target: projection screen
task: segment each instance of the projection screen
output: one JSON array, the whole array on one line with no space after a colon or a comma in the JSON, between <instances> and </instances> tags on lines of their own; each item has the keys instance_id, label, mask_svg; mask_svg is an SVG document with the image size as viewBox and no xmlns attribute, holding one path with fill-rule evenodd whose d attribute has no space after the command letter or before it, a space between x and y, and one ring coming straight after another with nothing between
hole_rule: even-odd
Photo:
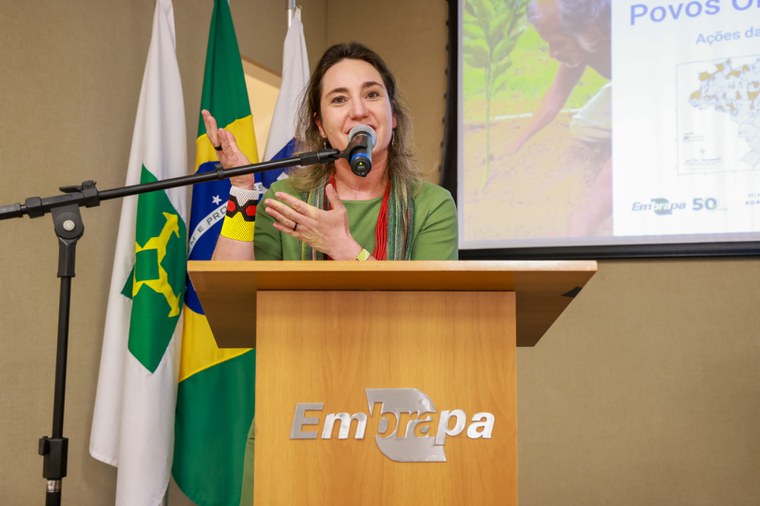
<instances>
[{"instance_id":1,"label":"projection screen","mask_svg":"<svg viewBox=\"0 0 760 506\"><path fill-rule=\"evenodd\" d=\"M594 0L449 0L456 4L458 63L457 179L456 186L462 256L566 256L629 256L661 254L749 254L757 251L760 228L760 0L628 1Z\"/></svg>"}]
</instances>

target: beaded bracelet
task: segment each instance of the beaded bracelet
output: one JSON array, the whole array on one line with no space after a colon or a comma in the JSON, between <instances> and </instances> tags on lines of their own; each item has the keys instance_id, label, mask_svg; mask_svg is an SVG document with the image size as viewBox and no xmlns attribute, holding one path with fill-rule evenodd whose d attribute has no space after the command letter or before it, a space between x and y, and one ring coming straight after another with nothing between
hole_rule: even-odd
<instances>
[{"instance_id":1,"label":"beaded bracelet","mask_svg":"<svg viewBox=\"0 0 760 506\"><path fill-rule=\"evenodd\" d=\"M254 234L256 207L260 194L257 189L249 190L232 186L230 190L230 194L228 202L226 215L223 221L221 233L220 235L238 241L252 241Z\"/></svg>"}]
</instances>

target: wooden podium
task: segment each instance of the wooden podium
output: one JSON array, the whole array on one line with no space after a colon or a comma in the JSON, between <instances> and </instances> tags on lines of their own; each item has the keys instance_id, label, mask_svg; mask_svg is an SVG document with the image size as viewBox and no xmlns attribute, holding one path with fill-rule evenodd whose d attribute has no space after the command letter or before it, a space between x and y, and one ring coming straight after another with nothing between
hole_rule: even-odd
<instances>
[{"instance_id":1,"label":"wooden podium","mask_svg":"<svg viewBox=\"0 0 760 506\"><path fill-rule=\"evenodd\" d=\"M515 346L533 346L596 271L594 261L459 262L455 261L337 262L188 262L189 273L220 347L257 347L255 476L254 505L517 505L517 485Z\"/></svg>"}]
</instances>

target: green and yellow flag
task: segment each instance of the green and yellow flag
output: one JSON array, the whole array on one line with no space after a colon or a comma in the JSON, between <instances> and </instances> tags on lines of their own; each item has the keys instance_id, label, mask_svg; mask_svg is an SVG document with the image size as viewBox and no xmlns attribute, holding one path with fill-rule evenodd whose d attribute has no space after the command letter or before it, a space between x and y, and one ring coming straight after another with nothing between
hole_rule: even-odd
<instances>
[{"instance_id":1,"label":"green and yellow flag","mask_svg":"<svg viewBox=\"0 0 760 506\"><path fill-rule=\"evenodd\" d=\"M195 292L188 280L184 314L184 326L177 401L173 471L174 479L185 494L199 505L239 505L246 441L254 409L255 349L221 349L217 346ZM234 134L240 148L252 162L258 161L252 118L236 36L227 0L215 0L208 43L201 107L214 115L219 125ZM209 260L217 241L225 213L230 185L229 181L217 181L195 186L193 191L189 235L190 260ZM208 139L201 116L196 143L196 172L212 171L217 160L216 153Z\"/></svg>"}]
</instances>

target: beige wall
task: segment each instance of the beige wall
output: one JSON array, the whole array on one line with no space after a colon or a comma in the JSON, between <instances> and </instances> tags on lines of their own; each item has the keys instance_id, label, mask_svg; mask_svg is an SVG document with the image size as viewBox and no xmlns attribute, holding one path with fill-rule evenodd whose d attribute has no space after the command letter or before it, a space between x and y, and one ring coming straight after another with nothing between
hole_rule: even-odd
<instances>
[{"instance_id":1,"label":"beige wall","mask_svg":"<svg viewBox=\"0 0 760 506\"><path fill-rule=\"evenodd\" d=\"M518 352L519 484L521 505L669 505L756 504L760 489L756 477L760 464L760 344L755 316L760 302L760 273L753 259L601 261L599 273L538 345ZM32 195L53 195L59 186L93 178L103 190L123 183L154 5L153 0L37 2L0 1L0 142L3 146L0 204L15 202ZM40 504L45 491L36 439L50 432L58 282L55 277L57 249L49 217L1 222L0 321L0 504ZM307 41L313 63L328 44L351 39L364 41L385 56L406 93L415 120L421 165L433 173L437 167L443 112L446 1L361 3L344 0L302 0ZM100 208L82 211L87 231L79 246L77 276L74 281L65 435L70 438L69 475L63 482L65 504L100 505L112 502L116 471L90 458L87 449L119 204L107 201ZM188 140L195 136L211 0L179 0L175 1L178 53L188 117ZM233 0L232 8L243 55L269 67L279 69L285 25L284 1L276 0ZM172 505L188 503L172 489Z\"/></svg>"}]
</instances>

